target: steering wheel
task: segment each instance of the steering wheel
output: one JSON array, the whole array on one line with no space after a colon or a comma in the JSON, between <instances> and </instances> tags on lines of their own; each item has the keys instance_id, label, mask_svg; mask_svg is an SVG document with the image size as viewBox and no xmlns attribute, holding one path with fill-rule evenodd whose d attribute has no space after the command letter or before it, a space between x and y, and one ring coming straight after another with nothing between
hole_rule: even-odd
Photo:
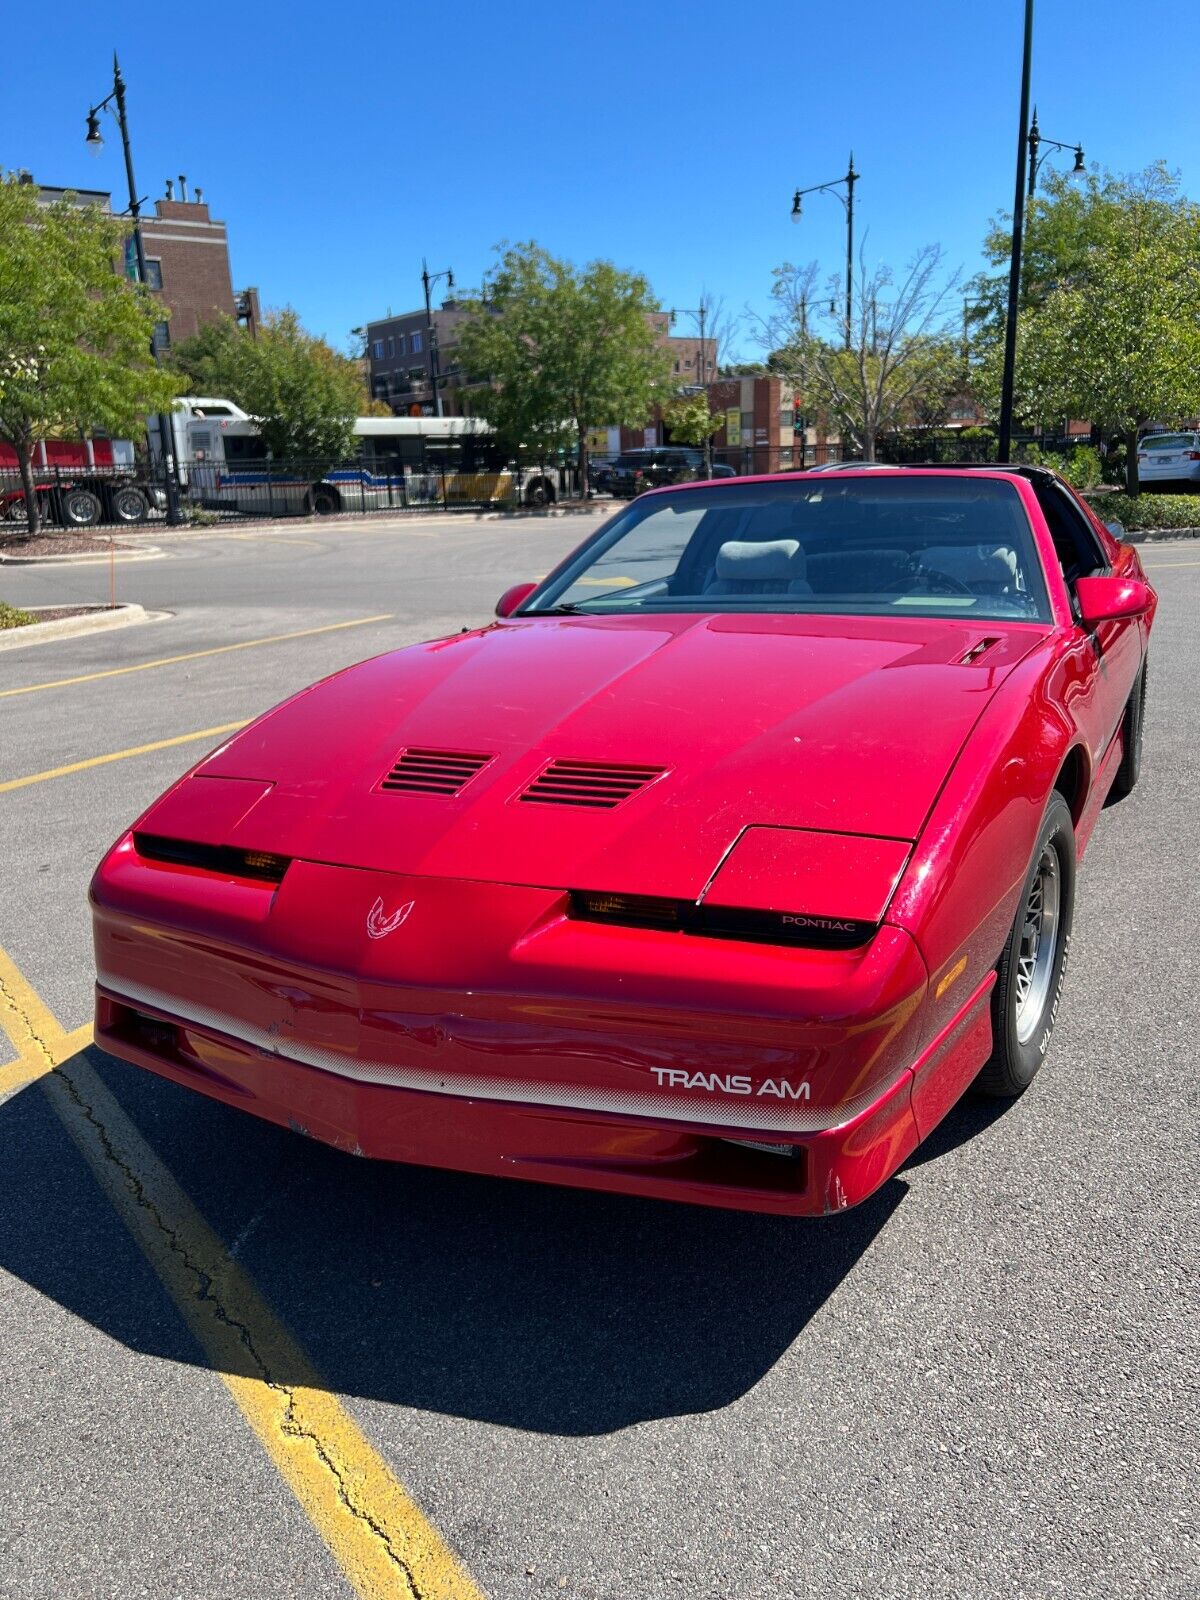
<instances>
[{"instance_id":1,"label":"steering wheel","mask_svg":"<svg viewBox=\"0 0 1200 1600\"><path fill-rule=\"evenodd\" d=\"M954 576L939 569L924 567L918 557L910 563L907 579L888 585L884 592L889 593L911 592L910 586L918 582L924 582L924 592L933 595L968 597L973 601L979 598L966 583Z\"/></svg>"}]
</instances>

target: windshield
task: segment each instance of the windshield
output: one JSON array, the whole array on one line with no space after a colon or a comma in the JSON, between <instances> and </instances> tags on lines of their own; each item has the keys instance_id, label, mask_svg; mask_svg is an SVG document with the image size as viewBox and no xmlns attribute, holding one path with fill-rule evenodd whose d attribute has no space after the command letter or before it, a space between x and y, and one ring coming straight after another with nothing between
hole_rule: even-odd
<instances>
[{"instance_id":1,"label":"windshield","mask_svg":"<svg viewBox=\"0 0 1200 1600\"><path fill-rule=\"evenodd\" d=\"M532 594L520 613L567 611L602 614L642 611L746 611L918 615L968 615L974 618L1049 620L1049 604L1032 531L1015 485L1001 480L962 476L791 476L767 483L714 485L643 497L603 528Z\"/></svg>"},{"instance_id":2,"label":"windshield","mask_svg":"<svg viewBox=\"0 0 1200 1600\"><path fill-rule=\"evenodd\" d=\"M1190 448L1194 446L1197 437L1192 434L1177 434L1175 435L1157 435L1143 438L1140 447L1143 451L1154 451L1177 450L1181 448Z\"/></svg>"}]
</instances>

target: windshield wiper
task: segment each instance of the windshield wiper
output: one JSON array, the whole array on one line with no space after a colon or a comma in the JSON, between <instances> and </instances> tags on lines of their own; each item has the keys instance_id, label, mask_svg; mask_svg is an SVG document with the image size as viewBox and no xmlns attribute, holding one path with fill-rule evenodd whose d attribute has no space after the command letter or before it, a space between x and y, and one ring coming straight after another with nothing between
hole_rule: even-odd
<instances>
[{"instance_id":1,"label":"windshield wiper","mask_svg":"<svg viewBox=\"0 0 1200 1600\"><path fill-rule=\"evenodd\" d=\"M526 616L542 616L579 614L582 609L581 603L567 602L547 607L540 607L534 610L529 610L519 614Z\"/></svg>"}]
</instances>

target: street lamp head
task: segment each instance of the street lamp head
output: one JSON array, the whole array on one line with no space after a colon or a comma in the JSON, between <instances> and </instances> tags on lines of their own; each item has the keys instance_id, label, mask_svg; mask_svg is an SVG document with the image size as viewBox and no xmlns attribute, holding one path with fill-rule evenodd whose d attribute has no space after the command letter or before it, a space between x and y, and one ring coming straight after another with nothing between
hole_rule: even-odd
<instances>
[{"instance_id":1,"label":"street lamp head","mask_svg":"<svg viewBox=\"0 0 1200 1600\"><path fill-rule=\"evenodd\" d=\"M454 281L453 272L448 270L446 274L447 286L452 289L454 286Z\"/></svg>"},{"instance_id":2,"label":"street lamp head","mask_svg":"<svg viewBox=\"0 0 1200 1600\"><path fill-rule=\"evenodd\" d=\"M794 194L793 202L791 210L791 219L793 223L799 223L801 219L802 205L800 193L798 189Z\"/></svg>"},{"instance_id":3,"label":"street lamp head","mask_svg":"<svg viewBox=\"0 0 1200 1600\"><path fill-rule=\"evenodd\" d=\"M1077 145L1074 152L1075 160L1070 176L1078 182L1086 177L1086 169L1084 159L1084 153L1081 145Z\"/></svg>"},{"instance_id":4,"label":"street lamp head","mask_svg":"<svg viewBox=\"0 0 1200 1600\"><path fill-rule=\"evenodd\" d=\"M89 111L87 118L87 126L86 143L94 155L98 155L102 149L103 141L99 123L99 115L94 111Z\"/></svg>"}]
</instances>

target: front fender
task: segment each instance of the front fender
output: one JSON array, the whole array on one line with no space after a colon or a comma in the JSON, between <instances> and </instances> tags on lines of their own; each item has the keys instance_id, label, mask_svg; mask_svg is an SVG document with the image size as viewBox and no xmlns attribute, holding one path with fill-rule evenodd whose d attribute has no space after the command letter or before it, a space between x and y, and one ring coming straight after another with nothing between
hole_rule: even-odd
<instances>
[{"instance_id":1,"label":"front fender","mask_svg":"<svg viewBox=\"0 0 1200 1600\"><path fill-rule=\"evenodd\" d=\"M934 804L888 910L886 920L910 933L927 963L935 1019L951 1015L963 995L982 982L998 959L1013 919L1043 813L1064 761L1081 740L1078 729L1049 692L1055 646L1049 638L1020 663L998 690L970 734Z\"/></svg>"}]
</instances>

